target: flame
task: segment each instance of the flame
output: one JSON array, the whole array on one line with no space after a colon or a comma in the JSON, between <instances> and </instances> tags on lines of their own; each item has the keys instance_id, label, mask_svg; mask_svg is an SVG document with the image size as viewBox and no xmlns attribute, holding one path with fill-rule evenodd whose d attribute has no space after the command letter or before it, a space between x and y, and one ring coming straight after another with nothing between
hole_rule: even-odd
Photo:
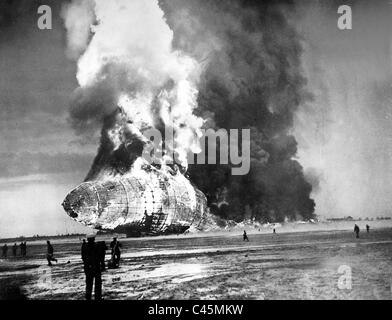
<instances>
[{"instance_id":1,"label":"flame","mask_svg":"<svg viewBox=\"0 0 392 320\"><path fill-rule=\"evenodd\" d=\"M183 167L187 167L187 155L189 151L196 152L200 150L199 139L204 120L194 115L194 111L197 106L198 91L197 87L201 70L199 63L194 59L172 48L173 33L165 21L163 12L159 6L157 0L119 0L115 1L99 0L92 0L82 4L79 0L75 0L63 14L66 26L74 26L68 29L68 40L70 45L77 43L79 49L84 47L72 21L77 22L79 13L85 16L89 13L88 21L97 21L90 28L92 35L89 42L85 44L86 49L78 61L77 78L81 91L97 96L104 86L114 98L113 103L120 107L124 113L125 121L119 122L109 128L107 134L115 149L127 141L123 131L129 130L143 141L142 133L147 129L161 125L174 132L174 140L165 144L165 152L166 161L175 160ZM85 29L85 24L78 24ZM176 153L176 159L172 158Z\"/></svg>"}]
</instances>

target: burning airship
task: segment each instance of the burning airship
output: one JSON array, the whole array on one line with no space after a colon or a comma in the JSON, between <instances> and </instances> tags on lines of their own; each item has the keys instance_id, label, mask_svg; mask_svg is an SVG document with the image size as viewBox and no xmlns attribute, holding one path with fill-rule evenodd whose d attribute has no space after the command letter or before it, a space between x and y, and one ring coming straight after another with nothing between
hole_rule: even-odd
<instances>
[{"instance_id":1,"label":"burning airship","mask_svg":"<svg viewBox=\"0 0 392 320\"><path fill-rule=\"evenodd\" d=\"M100 144L97 155L84 183L69 193L62 204L68 215L83 225L97 229L126 233L130 235L153 235L183 232L191 227L201 229L210 219L206 198L184 175L187 167L187 153L200 150L199 139L205 120L194 112L198 105L198 85L202 67L192 56L173 48L173 33L166 21L165 15L158 1L129 0L110 1L96 0L86 8L78 3L64 10L65 24L68 28L68 49L78 57L78 70L76 76L79 86L75 91L71 102L70 119L74 128L81 132L95 133L96 126L102 126ZM145 162L142 156L151 145L155 146L153 154L162 153L159 161ZM83 25L87 26L94 21L94 27L82 31L73 27L79 24L79 9L88 18ZM74 43L79 43L79 31L85 33L92 29L91 37L86 37L86 42L75 51ZM152 129L161 134L162 139L159 144L156 134L152 140L144 135ZM148 22L145 28L140 27L141 21ZM111 36L116 29L116 37Z\"/></svg>"},{"instance_id":2,"label":"burning airship","mask_svg":"<svg viewBox=\"0 0 392 320\"><path fill-rule=\"evenodd\" d=\"M180 172L168 169L162 170L150 165L144 165L137 170L132 170L126 175L110 177L104 180L84 182L68 194L63 203L63 207L69 216L83 225L97 229L125 233L129 236L156 235L164 234L181 233L191 228L202 229L207 220L208 211L206 198L202 192L192 185L188 179Z\"/></svg>"}]
</instances>

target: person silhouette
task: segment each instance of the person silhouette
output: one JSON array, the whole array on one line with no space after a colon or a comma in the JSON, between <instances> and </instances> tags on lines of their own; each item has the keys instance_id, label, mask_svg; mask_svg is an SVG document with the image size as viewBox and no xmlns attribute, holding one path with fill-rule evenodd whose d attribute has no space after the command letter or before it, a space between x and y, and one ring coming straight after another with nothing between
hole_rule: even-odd
<instances>
[{"instance_id":1,"label":"person silhouette","mask_svg":"<svg viewBox=\"0 0 392 320\"><path fill-rule=\"evenodd\" d=\"M359 234L360 230L358 225L356 224L355 223L354 229L355 235L356 233L356 238L359 238Z\"/></svg>"},{"instance_id":2,"label":"person silhouette","mask_svg":"<svg viewBox=\"0 0 392 320\"><path fill-rule=\"evenodd\" d=\"M95 300L102 300L102 287L101 264L101 249L95 241L95 234L91 234L87 236L87 244L85 241L82 245L81 252L82 259L84 266L84 271L86 278L86 291L85 296L86 300L91 300L92 292L93 285L95 280L95 285L94 289L95 297L94 295Z\"/></svg>"},{"instance_id":3,"label":"person silhouette","mask_svg":"<svg viewBox=\"0 0 392 320\"><path fill-rule=\"evenodd\" d=\"M243 237L243 241L248 241L249 243L249 239L245 230L244 229Z\"/></svg>"},{"instance_id":4,"label":"person silhouette","mask_svg":"<svg viewBox=\"0 0 392 320\"><path fill-rule=\"evenodd\" d=\"M113 237L113 241L110 244L112 258L113 266L116 267L114 268L119 267L121 255L121 249L119 249L123 246L121 244L117 239L117 237Z\"/></svg>"},{"instance_id":5,"label":"person silhouette","mask_svg":"<svg viewBox=\"0 0 392 320\"><path fill-rule=\"evenodd\" d=\"M48 266L52 266L52 263L50 262L55 261L57 264L58 260L55 258L54 257L54 249L52 245L48 239L47 244L47 256Z\"/></svg>"},{"instance_id":6,"label":"person silhouette","mask_svg":"<svg viewBox=\"0 0 392 320\"><path fill-rule=\"evenodd\" d=\"M2 257L6 258L7 256L8 251L8 247L7 244L4 244L2 248Z\"/></svg>"}]
</instances>

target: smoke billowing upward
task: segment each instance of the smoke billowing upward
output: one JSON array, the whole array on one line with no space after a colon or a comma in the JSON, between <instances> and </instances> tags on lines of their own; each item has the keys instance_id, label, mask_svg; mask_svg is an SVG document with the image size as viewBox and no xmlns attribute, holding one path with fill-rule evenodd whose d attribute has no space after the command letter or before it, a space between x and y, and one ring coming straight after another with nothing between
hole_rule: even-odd
<instances>
[{"instance_id":1,"label":"smoke billowing upward","mask_svg":"<svg viewBox=\"0 0 392 320\"><path fill-rule=\"evenodd\" d=\"M280 221L286 218L312 218L314 210L314 202L310 198L311 186L305 179L301 165L295 160L297 145L295 138L290 134L293 124L294 114L301 104L311 99L305 88L306 82L301 69L301 56L302 50L299 36L285 18L284 10L290 9L290 4L283 5L278 2L192 0L164 1L160 1L167 15L169 24L173 30L175 46L201 60L206 60L205 67L199 88L199 106L196 113L203 118L213 118L205 124L217 128L251 128L251 170L248 176L231 176L226 166L206 166L194 165L189 170L191 178L208 196L210 206L216 214L226 218L241 219L246 216L263 221Z\"/></svg>"},{"instance_id":2,"label":"smoke billowing upward","mask_svg":"<svg viewBox=\"0 0 392 320\"><path fill-rule=\"evenodd\" d=\"M65 25L74 27L68 28L70 57L78 57L78 79L80 86L76 91L70 115L73 126L81 132L102 126L101 145L87 180L99 178L102 170L110 169L121 174L127 172L148 142L141 136L145 129L172 126L179 139L176 144L182 167L186 167L185 153L198 149L197 137L201 128L251 129L251 172L245 176L232 176L228 165L191 165L188 170L191 179L207 196L212 211L221 217L239 220L248 217L270 222L313 217L314 203L310 198L311 186L305 179L301 165L296 161L297 143L291 134L295 112L301 104L311 99L306 89L306 79L302 76L301 61L302 48L298 34L288 22L284 12L290 4L278 4L273 2L193 0L131 1L112 1L95 0L88 2L75 1L64 10ZM87 32L87 23L72 24L73 19L79 19L78 11L83 15L90 13L87 20L96 22Z\"/></svg>"},{"instance_id":3,"label":"smoke billowing upward","mask_svg":"<svg viewBox=\"0 0 392 320\"><path fill-rule=\"evenodd\" d=\"M104 0L82 1L78 0L63 8L63 17L68 30L69 56L79 57L77 78L80 86L76 91L70 113L70 118L74 127L81 132L91 131L103 125L100 149L87 179L96 179L104 169L122 174L129 170L134 160L140 155L144 145L149 143L143 135L144 131L153 128L162 130L169 127L176 133L177 140L170 145L166 144L167 157L176 152L181 166L186 167L186 152L198 149L198 131L204 121L193 114L193 110L196 106L197 86L199 75L199 67L197 61L172 48L173 33L164 20L162 11L156 1L133 0L108 1ZM80 18L88 15L87 21L95 21L94 25L78 22ZM86 28L90 36L86 37Z\"/></svg>"}]
</instances>

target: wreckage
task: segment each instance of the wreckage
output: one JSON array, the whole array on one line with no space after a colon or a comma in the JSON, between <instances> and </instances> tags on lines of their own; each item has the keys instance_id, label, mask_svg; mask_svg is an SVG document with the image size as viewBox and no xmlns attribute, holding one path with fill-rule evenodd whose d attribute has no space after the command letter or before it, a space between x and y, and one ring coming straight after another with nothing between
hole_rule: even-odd
<instances>
[{"instance_id":1,"label":"wreckage","mask_svg":"<svg viewBox=\"0 0 392 320\"><path fill-rule=\"evenodd\" d=\"M130 236L159 235L165 234L182 233L192 227L201 230L205 224L208 215L207 200L203 193L191 184L189 180L181 173L168 170L162 170L146 164L138 170L134 170L125 175L109 177L105 179L84 182L68 194L63 203L64 208L68 215L78 222L86 226L101 230L105 230L124 233Z\"/></svg>"}]
</instances>

